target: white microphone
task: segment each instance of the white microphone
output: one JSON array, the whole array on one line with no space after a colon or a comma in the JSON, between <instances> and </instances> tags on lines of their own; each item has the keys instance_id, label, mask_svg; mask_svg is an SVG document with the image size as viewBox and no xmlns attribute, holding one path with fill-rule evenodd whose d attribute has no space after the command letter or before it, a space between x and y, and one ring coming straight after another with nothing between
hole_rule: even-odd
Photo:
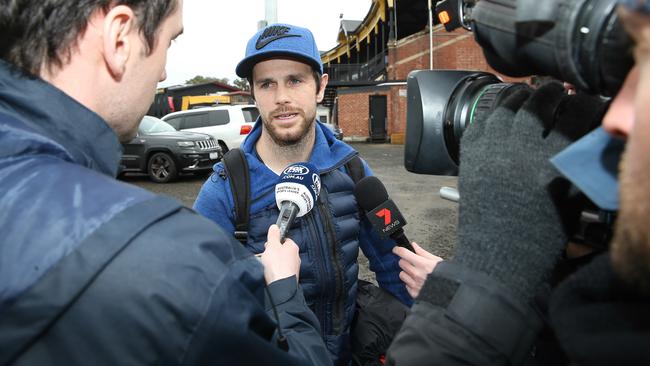
<instances>
[{"instance_id":1,"label":"white microphone","mask_svg":"<svg viewBox=\"0 0 650 366\"><path fill-rule=\"evenodd\" d=\"M276 224L280 227L280 242L284 243L287 234L296 217L301 217L308 213L313 207L318 197L320 190L320 178L315 168L312 164L305 162L300 162L288 166L281 174L280 181L275 187L275 193L276 203L280 211Z\"/></svg>"}]
</instances>

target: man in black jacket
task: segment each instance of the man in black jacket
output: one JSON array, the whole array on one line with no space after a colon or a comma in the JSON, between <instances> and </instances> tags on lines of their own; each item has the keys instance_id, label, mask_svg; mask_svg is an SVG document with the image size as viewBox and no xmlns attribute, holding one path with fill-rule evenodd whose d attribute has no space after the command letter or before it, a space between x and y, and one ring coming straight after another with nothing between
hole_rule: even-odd
<instances>
[{"instance_id":1,"label":"man in black jacket","mask_svg":"<svg viewBox=\"0 0 650 366\"><path fill-rule=\"evenodd\" d=\"M506 98L484 123L472 125L463 136L459 178L460 204L457 248L452 260L438 264L425 283L413 309L388 352L388 363L398 365L462 365L555 364L569 363L579 365L650 364L650 227L648 223L650 210L650 116L648 91L650 87L650 2L629 0L620 2L619 14L628 32L635 41L636 64L603 118L605 104L598 99L580 95L567 95L561 83L551 83L534 90L524 88ZM601 121L606 132L628 140L620 166L620 209L610 250L598 255L555 287L549 297L541 297L564 250L568 237L563 225L575 205L562 206L574 198L574 192L548 160ZM551 328L560 349L538 348L543 323ZM550 298L547 306L539 307L541 298Z\"/></svg>"},{"instance_id":2,"label":"man in black jacket","mask_svg":"<svg viewBox=\"0 0 650 366\"><path fill-rule=\"evenodd\" d=\"M280 245L278 227L270 227L264 252L259 261L219 227L172 200L115 180L121 153L120 142L134 137L138 124L152 102L157 82L165 79L166 52L172 40L182 32L182 0L92 0L83 2L64 0L0 1L0 12L0 230L0 364L32 365L209 364L249 365L330 364L315 315L307 307L296 279L300 265L297 246L290 240Z\"/></svg>"}]
</instances>

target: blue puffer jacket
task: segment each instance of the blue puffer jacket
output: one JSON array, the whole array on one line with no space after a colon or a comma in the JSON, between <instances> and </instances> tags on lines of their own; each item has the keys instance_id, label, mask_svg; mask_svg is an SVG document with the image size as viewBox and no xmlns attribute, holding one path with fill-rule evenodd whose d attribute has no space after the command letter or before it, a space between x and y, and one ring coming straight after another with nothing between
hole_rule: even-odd
<instances>
[{"instance_id":1,"label":"blue puffer jacket","mask_svg":"<svg viewBox=\"0 0 650 366\"><path fill-rule=\"evenodd\" d=\"M227 233L208 220L172 201L114 179L121 154L121 147L112 129L98 116L41 79L27 79L0 60L0 270L0 364L31 365L162 365L235 364L239 365L284 364L332 364L321 337L317 319L307 306L294 278L277 281L265 287L262 267L256 259ZM289 342L289 352L282 351L274 342L279 325ZM273 297L280 323L276 324L270 308L265 306L265 291ZM106 250L118 241L126 244L112 256L105 256ZM166 201L171 209L163 215L153 210L160 201ZM21 339L30 340L26 349L17 341ZM153 217L144 227L137 224Z\"/></svg>"},{"instance_id":2,"label":"blue puffer jacket","mask_svg":"<svg viewBox=\"0 0 650 366\"><path fill-rule=\"evenodd\" d=\"M324 339L336 364L347 364L350 359L350 326L354 313L358 273L358 251L360 247L369 261L370 269L375 272L379 285L391 292L409 306L412 301L399 277L398 259L392 252L394 241L381 239L373 230L366 218L360 219L359 208L353 195L354 183L345 170L344 164L358 154L352 147L334 138L330 130L319 122L316 126L316 138L310 161L320 173L322 185L319 199L313 210L297 220L288 235L300 246L301 262L300 280L308 304L320 321ZM263 252L267 228L276 222L279 212L275 200L274 188L280 178L256 157L255 144L262 132L261 121L258 120L253 130L241 146L246 155L251 177L251 202L248 240L246 246L254 253ZM214 168L215 173L204 184L194 206L197 211L219 224L227 231L234 232L234 200L222 163L217 163ZM373 174L364 161L365 175Z\"/></svg>"}]
</instances>

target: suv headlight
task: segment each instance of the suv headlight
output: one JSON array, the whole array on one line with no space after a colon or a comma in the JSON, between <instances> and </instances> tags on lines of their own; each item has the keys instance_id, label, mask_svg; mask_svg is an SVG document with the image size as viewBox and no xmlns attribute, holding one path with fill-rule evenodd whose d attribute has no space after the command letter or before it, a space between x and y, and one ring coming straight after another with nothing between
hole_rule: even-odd
<instances>
[{"instance_id":1,"label":"suv headlight","mask_svg":"<svg viewBox=\"0 0 650 366\"><path fill-rule=\"evenodd\" d=\"M178 141L176 142L179 147L185 147L187 148L196 146L194 145L196 144L192 141Z\"/></svg>"}]
</instances>

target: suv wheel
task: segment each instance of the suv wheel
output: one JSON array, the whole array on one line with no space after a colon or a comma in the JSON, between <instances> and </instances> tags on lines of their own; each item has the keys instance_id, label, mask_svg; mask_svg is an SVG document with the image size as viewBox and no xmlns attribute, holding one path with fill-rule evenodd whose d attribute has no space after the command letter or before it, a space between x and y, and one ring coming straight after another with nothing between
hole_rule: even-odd
<instances>
[{"instance_id":1,"label":"suv wheel","mask_svg":"<svg viewBox=\"0 0 650 366\"><path fill-rule=\"evenodd\" d=\"M222 151L222 154L224 154L230 150L228 148L224 141L219 140L218 143Z\"/></svg>"},{"instance_id":2,"label":"suv wheel","mask_svg":"<svg viewBox=\"0 0 650 366\"><path fill-rule=\"evenodd\" d=\"M158 152L151 156L148 162L148 168L147 172L151 180L157 183L166 183L176 178L177 176L177 171L175 163L173 159L167 154L162 152Z\"/></svg>"}]
</instances>

